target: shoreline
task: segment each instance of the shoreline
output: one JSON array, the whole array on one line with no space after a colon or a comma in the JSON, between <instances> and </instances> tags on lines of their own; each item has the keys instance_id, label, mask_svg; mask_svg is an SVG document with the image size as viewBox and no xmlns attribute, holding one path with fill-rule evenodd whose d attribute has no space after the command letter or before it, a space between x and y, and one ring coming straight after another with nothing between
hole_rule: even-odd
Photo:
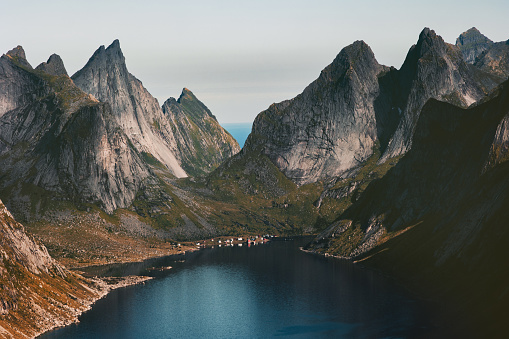
<instances>
[{"instance_id":1,"label":"shoreline","mask_svg":"<svg viewBox=\"0 0 509 339\"><path fill-rule=\"evenodd\" d=\"M99 300L104 298L111 292L117 289L144 283L154 278L153 277L143 276L129 276L117 278L105 277L98 277L92 278L86 277L76 272L73 274L78 274L83 278L99 286L93 290L97 295L97 296L87 300L82 300L83 309L73 309L72 316L70 319L61 319L55 318L52 324L48 325L33 335L32 338L40 338L40 336L52 331L74 324L80 323L79 317L86 312L92 309L93 305Z\"/></svg>"},{"instance_id":2,"label":"shoreline","mask_svg":"<svg viewBox=\"0 0 509 339\"><path fill-rule=\"evenodd\" d=\"M155 278L153 277L138 275L132 275L121 277L115 277L101 276L90 274L80 270L84 269L112 265L119 265L133 263L142 263L149 260L155 260L165 258L179 259L180 256L184 256L188 253L192 253L206 248L221 247L221 245L228 246L237 246L240 244L245 244L251 236L245 237L229 237L223 236L191 242L186 242L185 249L180 250L176 253L171 253L153 256L149 255L140 260L137 258L131 258L134 260L128 260L100 263L80 266L74 265L65 266L66 268L84 279L90 281L98 286L92 290L98 295L88 300L82 300L84 308L80 309L74 309L71 319L54 319L53 324L34 334L33 338L38 338L45 333L56 330L74 324L79 323L79 317L84 313L90 310L97 301L105 297L112 291L118 289L144 283ZM229 245L223 243L224 239L230 239ZM201 245L189 245L193 243ZM261 240L256 243L263 243ZM217 243L219 239L222 243Z\"/></svg>"}]
</instances>

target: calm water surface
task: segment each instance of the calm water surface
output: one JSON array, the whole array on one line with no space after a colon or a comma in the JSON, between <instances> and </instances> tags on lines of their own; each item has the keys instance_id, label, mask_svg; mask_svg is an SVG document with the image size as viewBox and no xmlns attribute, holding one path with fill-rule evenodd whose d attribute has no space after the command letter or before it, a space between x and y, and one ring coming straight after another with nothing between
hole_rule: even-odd
<instances>
[{"instance_id":1,"label":"calm water surface","mask_svg":"<svg viewBox=\"0 0 509 339\"><path fill-rule=\"evenodd\" d=\"M224 123L220 125L227 130L237 141L242 149L246 140L251 131L252 127L252 123Z\"/></svg>"},{"instance_id":2,"label":"calm water surface","mask_svg":"<svg viewBox=\"0 0 509 339\"><path fill-rule=\"evenodd\" d=\"M147 283L113 291L105 298L98 301L91 310L81 316L80 323L48 333L40 338L257 338L271 337L320 338L411 338L429 331L427 312L422 304L408 296L406 292L383 277L345 261L308 254L297 249L306 240L298 239L291 241L275 241L264 245L207 249L175 258L158 259L136 264L107 266L95 269L95 273L107 275L144 274L157 277ZM168 271L146 271L147 267L170 265L174 268Z\"/></svg>"}]
</instances>

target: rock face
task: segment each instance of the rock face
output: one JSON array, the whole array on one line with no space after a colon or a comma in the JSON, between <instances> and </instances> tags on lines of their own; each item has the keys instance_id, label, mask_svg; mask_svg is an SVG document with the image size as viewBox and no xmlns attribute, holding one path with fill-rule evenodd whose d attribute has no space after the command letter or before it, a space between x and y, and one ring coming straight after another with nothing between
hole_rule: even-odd
<instances>
[{"instance_id":1,"label":"rock face","mask_svg":"<svg viewBox=\"0 0 509 339\"><path fill-rule=\"evenodd\" d=\"M457 38L456 42L456 46L458 46L461 51L466 62L470 64L474 64L478 56L488 49L493 45L493 41L488 38L482 34L477 28L473 27L468 30L464 32Z\"/></svg>"},{"instance_id":2,"label":"rock face","mask_svg":"<svg viewBox=\"0 0 509 339\"><path fill-rule=\"evenodd\" d=\"M89 283L75 274L68 271L52 259L49 255L46 248L26 234L22 225L17 223L0 200L0 253L2 260L0 267L2 289L0 291L0 336L8 338L32 337L55 326L61 326L76 321L77 315L88 308L90 303L99 297L99 291L94 289Z\"/></svg>"},{"instance_id":3,"label":"rock face","mask_svg":"<svg viewBox=\"0 0 509 339\"><path fill-rule=\"evenodd\" d=\"M0 94L0 117L16 107L26 104L30 99L31 93L35 93L40 85L37 78L30 72L19 72L17 68L23 68L30 71L32 68L25 58L25 53L22 47L18 46L1 57L0 62ZM16 62L19 67L14 67L13 62Z\"/></svg>"},{"instance_id":4,"label":"rock face","mask_svg":"<svg viewBox=\"0 0 509 339\"><path fill-rule=\"evenodd\" d=\"M112 107L113 117L133 144L137 151L150 154L163 164L177 177L183 177L188 176L180 165L175 155L177 146L172 130L166 121L157 101L143 86L141 82L128 72L120 46L119 41L115 40L107 49L103 45L95 52L86 65L72 76L74 83L85 92L91 94L100 101L109 103Z\"/></svg>"},{"instance_id":5,"label":"rock face","mask_svg":"<svg viewBox=\"0 0 509 339\"><path fill-rule=\"evenodd\" d=\"M97 203L109 212L119 207L125 207L129 205L143 182L149 175L149 171L139 154L130 145L129 138L119 129L109 104L99 102L76 87L67 75L56 76L27 66L28 62L19 53L14 57L10 54L0 57L0 85L2 92L3 103L0 112L0 157L2 164L0 171L2 177L1 188L8 193L10 207L14 204L17 211L29 211L37 205L33 198L45 199L36 193L38 189L46 190L60 199L81 202Z\"/></svg>"},{"instance_id":6,"label":"rock face","mask_svg":"<svg viewBox=\"0 0 509 339\"><path fill-rule=\"evenodd\" d=\"M355 203L343 214L342 218L351 221L351 225L358 225L365 235L358 248L372 236L382 227L389 231L397 231L416 224L427 217L440 215L444 217L443 223L461 210L457 204L474 193L472 189L477 189L475 182L483 179L490 170L505 163L509 158L509 131L507 123L509 116L509 83L505 82L492 99L480 105L467 110L431 99L424 107L415 130L413 147L391 171L381 179L372 183ZM362 251L354 250L347 256L354 257L373 247L378 242L374 241ZM468 241L465 233L462 241L457 233L457 242ZM488 209L487 213L493 212Z\"/></svg>"},{"instance_id":7,"label":"rock face","mask_svg":"<svg viewBox=\"0 0 509 339\"><path fill-rule=\"evenodd\" d=\"M14 219L1 200L0 203L0 245L4 260L10 261L10 263L16 262L33 274L48 273L52 272L64 275L63 269L50 257L45 247L38 244L26 234L22 225L14 221ZM7 311L5 305L0 311L3 315ZM3 268L5 269L5 262Z\"/></svg>"},{"instance_id":8,"label":"rock face","mask_svg":"<svg viewBox=\"0 0 509 339\"><path fill-rule=\"evenodd\" d=\"M329 253L347 257L366 258L366 262L433 292L436 299L456 297L460 308L464 307L476 315L475 320L486 335L495 337L505 332L506 305L508 297L505 292L509 277L497 268L505 264L509 231L507 226L509 195L509 82L504 82L489 101L466 110L431 99L422 109L414 136L413 148L382 178L372 182L353 205L317 239L311 247L325 249Z\"/></svg>"},{"instance_id":9,"label":"rock face","mask_svg":"<svg viewBox=\"0 0 509 339\"><path fill-rule=\"evenodd\" d=\"M165 101L162 107L165 117L172 128L177 145L176 150L176 155L185 171L192 176L202 175L208 173L215 168L225 160L239 152L240 148L236 140L226 131L221 127L215 117L210 111L202 102L198 100L192 92L185 87L177 101L173 97Z\"/></svg>"},{"instance_id":10,"label":"rock face","mask_svg":"<svg viewBox=\"0 0 509 339\"><path fill-rule=\"evenodd\" d=\"M49 58L47 62L44 62L40 64L40 65L36 67L36 70L40 70L49 74L58 76L59 75L68 75L62 60L57 54L52 54Z\"/></svg>"},{"instance_id":11,"label":"rock face","mask_svg":"<svg viewBox=\"0 0 509 339\"><path fill-rule=\"evenodd\" d=\"M478 68L496 77L496 79L507 80L509 76L509 39L508 41L495 43L491 45L491 47L478 56L474 64Z\"/></svg>"},{"instance_id":12,"label":"rock face","mask_svg":"<svg viewBox=\"0 0 509 339\"><path fill-rule=\"evenodd\" d=\"M321 72L320 77L305 89L303 93L291 100L272 105L265 111L258 115L253 125L253 130L246 143L245 149L253 151L261 147L263 151L287 177L300 184L315 181L324 177L337 176L365 161L371 154L376 141L391 133L391 123L384 125L390 119L398 120L398 114L391 109L390 100L376 100L385 94L384 79L391 77L391 70L378 64L370 48L362 41L358 41L343 49L332 63Z\"/></svg>"},{"instance_id":13,"label":"rock face","mask_svg":"<svg viewBox=\"0 0 509 339\"><path fill-rule=\"evenodd\" d=\"M432 30L426 28L421 32L417 44L410 48L404 63L398 73L398 96L397 101L402 113L402 119L382 158L384 160L407 152L411 146L413 133L422 107L428 100L432 98L451 103L461 107L467 107L484 97L487 91L479 83L476 78L483 76L473 72L463 59L460 50L456 47L446 43Z\"/></svg>"},{"instance_id":14,"label":"rock face","mask_svg":"<svg viewBox=\"0 0 509 339\"><path fill-rule=\"evenodd\" d=\"M487 75L480 71L474 72L465 62L459 49L446 43L432 30L425 28L420 34L418 42L411 48L401 69L397 70L378 64L370 48L363 42L359 41L343 49L332 63L323 70L319 77L294 99L271 105L268 109L257 116L251 134L246 142L245 150L265 153L287 177L299 184L303 184L337 176L347 176L373 154L374 147L381 148L383 161L404 153L410 149L413 134L420 110L427 100L434 98L466 107L484 97L487 91L476 79Z\"/></svg>"},{"instance_id":15,"label":"rock face","mask_svg":"<svg viewBox=\"0 0 509 339\"><path fill-rule=\"evenodd\" d=\"M463 33L457 39L456 44L460 49L466 62L487 73L494 77L494 81L499 83L505 81L509 76L509 40L495 43L483 35L474 27Z\"/></svg>"}]
</instances>

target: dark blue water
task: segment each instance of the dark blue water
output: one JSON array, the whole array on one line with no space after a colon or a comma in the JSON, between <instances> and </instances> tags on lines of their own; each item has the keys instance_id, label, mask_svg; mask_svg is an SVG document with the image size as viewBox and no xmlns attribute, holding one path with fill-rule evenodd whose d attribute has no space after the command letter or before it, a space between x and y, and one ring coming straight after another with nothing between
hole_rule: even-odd
<instances>
[{"instance_id":1,"label":"dark blue water","mask_svg":"<svg viewBox=\"0 0 509 339\"><path fill-rule=\"evenodd\" d=\"M246 140L251 131L252 125L252 123L224 123L220 125L225 129L236 139L242 149Z\"/></svg>"},{"instance_id":2,"label":"dark blue water","mask_svg":"<svg viewBox=\"0 0 509 339\"><path fill-rule=\"evenodd\" d=\"M299 251L298 246L302 240L290 241L277 241L264 245L207 249L181 257L186 261L176 262L171 258L142 264L111 266L103 270L103 274L116 275L138 273L152 273L156 278L144 284L117 290L95 304L92 310L81 316L81 323L48 333L40 338L260 338L273 337L314 338L409 338L422 335L429 331L429 317L422 304L408 296L406 292L383 277L345 261L316 256ZM161 272L144 270L151 265L173 266L172 270Z\"/></svg>"}]
</instances>

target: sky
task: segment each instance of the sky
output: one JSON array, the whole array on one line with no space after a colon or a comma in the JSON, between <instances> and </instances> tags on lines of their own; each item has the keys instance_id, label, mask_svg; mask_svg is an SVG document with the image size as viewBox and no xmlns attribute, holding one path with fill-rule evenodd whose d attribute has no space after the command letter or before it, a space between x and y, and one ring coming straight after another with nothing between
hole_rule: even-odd
<instances>
[{"instance_id":1,"label":"sky","mask_svg":"<svg viewBox=\"0 0 509 339\"><path fill-rule=\"evenodd\" d=\"M509 40L509 0L461 1L403 1L281 0L197 0L187 1L137 0L42 1L38 0L10 1L0 0L0 53L4 53L18 45L23 46L29 62L35 67L54 53L61 56L70 76L82 68L96 49L102 45L108 46L115 38L119 40L129 71L139 79L160 104L170 97L178 97L184 87L189 88L208 107L221 123L252 122L258 113L264 110L273 103L293 98L315 79L343 48L357 40L364 40L372 49L379 63L400 68L411 45L416 43L420 32L425 26L433 29L448 42L454 43L459 34L474 26L493 41Z\"/></svg>"}]
</instances>

